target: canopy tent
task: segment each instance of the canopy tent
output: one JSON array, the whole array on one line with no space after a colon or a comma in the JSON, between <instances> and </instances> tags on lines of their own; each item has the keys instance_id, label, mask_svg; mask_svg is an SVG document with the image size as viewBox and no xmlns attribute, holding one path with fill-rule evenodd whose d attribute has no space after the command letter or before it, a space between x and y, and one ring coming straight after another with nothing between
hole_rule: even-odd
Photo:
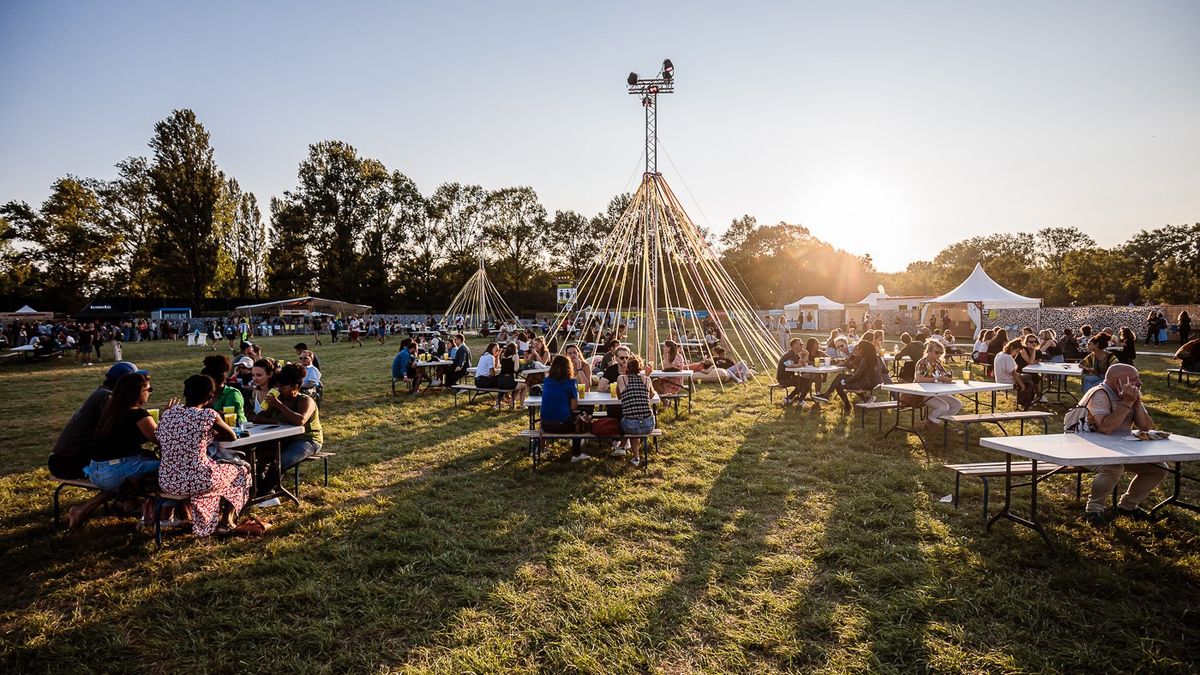
<instances>
[{"instance_id":1,"label":"canopy tent","mask_svg":"<svg viewBox=\"0 0 1200 675\"><path fill-rule=\"evenodd\" d=\"M19 309L14 312L10 312L0 313L0 320L12 320L31 321L38 320L53 319L54 315L53 312L45 312L35 310L28 305L24 305Z\"/></svg>"},{"instance_id":2,"label":"canopy tent","mask_svg":"<svg viewBox=\"0 0 1200 675\"><path fill-rule=\"evenodd\" d=\"M39 312L28 305L23 305L20 309L16 310L15 314L20 315L26 315L39 314L42 312Z\"/></svg>"},{"instance_id":3,"label":"canopy tent","mask_svg":"<svg viewBox=\"0 0 1200 675\"><path fill-rule=\"evenodd\" d=\"M818 330L822 323L820 316L820 311L844 311L844 305L830 299L823 295L813 295L804 297L794 302L784 306L784 316L790 322L799 324L800 328L806 330ZM842 324L839 319L836 324Z\"/></svg>"},{"instance_id":4,"label":"canopy tent","mask_svg":"<svg viewBox=\"0 0 1200 675\"><path fill-rule=\"evenodd\" d=\"M956 305L965 306L966 312L977 331L982 325L983 312L988 310L1034 308L1039 308L1042 303L1041 298L1032 298L1020 295L1003 287L992 279L983 268L981 264L977 263L971 274L959 286L945 294L926 301L922 307L921 320L925 323L931 305Z\"/></svg>"},{"instance_id":5,"label":"canopy tent","mask_svg":"<svg viewBox=\"0 0 1200 675\"><path fill-rule=\"evenodd\" d=\"M872 292L869 293L857 303L851 303L855 305L865 305L870 310L875 310L880 303L880 301L892 297L884 292Z\"/></svg>"},{"instance_id":6,"label":"canopy tent","mask_svg":"<svg viewBox=\"0 0 1200 675\"><path fill-rule=\"evenodd\" d=\"M235 308L234 313L251 315L272 314L300 316L311 316L316 313L339 315L352 314L369 314L373 310L370 305L357 304L319 298L312 296L305 296L290 299L240 306Z\"/></svg>"}]
</instances>

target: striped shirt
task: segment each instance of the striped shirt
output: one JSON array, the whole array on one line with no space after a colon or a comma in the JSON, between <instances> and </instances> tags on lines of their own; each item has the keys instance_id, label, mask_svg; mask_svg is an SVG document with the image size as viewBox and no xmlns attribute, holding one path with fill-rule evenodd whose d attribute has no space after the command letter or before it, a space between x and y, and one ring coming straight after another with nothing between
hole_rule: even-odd
<instances>
[{"instance_id":1,"label":"striped shirt","mask_svg":"<svg viewBox=\"0 0 1200 675\"><path fill-rule=\"evenodd\" d=\"M653 417L653 413L650 406L650 397L643 379L640 375L626 376L625 388L620 392L619 398L622 405L622 418L641 420Z\"/></svg>"}]
</instances>

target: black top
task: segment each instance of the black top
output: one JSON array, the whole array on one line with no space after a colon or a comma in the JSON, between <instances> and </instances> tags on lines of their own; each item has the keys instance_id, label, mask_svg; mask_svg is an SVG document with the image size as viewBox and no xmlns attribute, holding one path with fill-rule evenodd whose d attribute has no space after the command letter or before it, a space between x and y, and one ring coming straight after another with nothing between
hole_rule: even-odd
<instances>
[{"instance_id":1,"label":"black top","mask_svg":"<svg viewBox=\"0 0 1200 675\"><path fill-rule=\"evenodd\" d=\"M509 357L500 357L500 375L510 375L515 376L516 372L515 362L513 358Z\"/></svg>"},{"instance_id":2,"label":"black top","mask_svg":"<svg viewBox=\"0 0 1200 675\"><path fill-rule=\"evenodd\" d=\"M714 357L714 365L719 368L722 368L727 370L735 365L733 361L726 357Z\"/></svg>"},{"instance_id":3,"label":"black top","mask_svg":"<svg viewBox=\"0 0 1200 675\"><path fill-rule=\"evenodd\" d=\"M77 411L72 416L58 438L51 452L58 455L80 457L87 456L93 439L93 434L102 412L113 393L109 388L102 386L94 389Z\"/></svg>"},{"instance_id":4,"label":"black top","mask_svg":"<svg viewBox=\"0 0 1200 675\"><path fill-rule=\"evenodd\" d=\"M89 456L92 461L105 461L140 455L143 451L143 446L148 440L137 425L140 421L149 416L149 412L141 408L136 408L127 412L115 426L111 434L106 437L97 436L94 440Z\"/></svg>"},{"instance_id":5,"label":"black top","mask_svg":"<svg viewBox=\"0 0 1200 675\"><path fill-rule=\"evenodd\" d=\"M777 374L776 372L777 381L782 382L792 374L785 369L792 366L799 365L800 357L795 351L788 349L780 358L777 364Z\"/></svg>"},{"instance_id":6,"label":"black top","mask_svg":"<svg viewBox=\"0 0 1200 675\"><path fill-rule=\"evenodd\" d=\"M620 363L615 361L603 369L602 376L608 383L615 383L620 375Z\"/></svg>"},{"instance_id":7,"label":"black top","mask_svg":"<svg viewBox=\"0 0 1200 675\"><path fill-rule=\"evenodd\" d=\"M1136 350L1133 339L1125 342L1119 352L1115 353L1120 363L1132 365L1136 356Z\"/></svg>"}]
</instances>

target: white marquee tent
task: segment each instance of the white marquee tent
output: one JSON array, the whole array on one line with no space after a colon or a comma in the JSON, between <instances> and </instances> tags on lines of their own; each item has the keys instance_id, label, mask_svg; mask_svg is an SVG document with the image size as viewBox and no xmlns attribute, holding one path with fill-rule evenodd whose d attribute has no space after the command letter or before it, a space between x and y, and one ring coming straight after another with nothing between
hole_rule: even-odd
<instances>
[{"instance_id":1,"label":"white marquee tent","mask_svg":"<svg viewBox=\"0 0 1200 675\"><path fill-rule=\"evenodd\" d=\"M784 306L785 317L788 321L799 325L804 330L814 330L819 328L819 312L823 310L832 311L844 311L844 305L830 299L823 295L815 295L813 296L806 296L794 302ZM812 322L804 319L807 314L811 314L813 318Z\"/></svg>"},{"instance_id":2,"label":"white marquee tent","mask_svg":"<svg viewBox=\"0 0 1200 675\"><path fill-rule=\"evenodd\" d=\"M924 323L931 305L965 305L967 312L977 331L982 324L983 312L990 310L1026 308L1039 308L1043 301L1039 298L1032 298L1020 295L1003 287L992 279L983 268L981 264L977 263L971 274L959 286L945 294L928 300L923 304L921 318Z\"/></svg>"}]
</instances>

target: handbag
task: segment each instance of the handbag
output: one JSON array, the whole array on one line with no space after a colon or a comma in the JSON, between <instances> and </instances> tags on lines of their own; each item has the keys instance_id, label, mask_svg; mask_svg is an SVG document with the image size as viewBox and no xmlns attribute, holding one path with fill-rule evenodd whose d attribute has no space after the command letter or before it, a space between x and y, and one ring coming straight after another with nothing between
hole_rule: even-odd
<instances>
[{"instance_id":1,"label":"handbag","mask_svg":"<svg viewBox=\"0 0 1200 675\"><path fill-rule=\"evenodd\" d=\"M619 421L610 417L602 417L592 421L590 430L593 435L600 436L618 436L622 434Z\"/></svg>"}]
</instances>

